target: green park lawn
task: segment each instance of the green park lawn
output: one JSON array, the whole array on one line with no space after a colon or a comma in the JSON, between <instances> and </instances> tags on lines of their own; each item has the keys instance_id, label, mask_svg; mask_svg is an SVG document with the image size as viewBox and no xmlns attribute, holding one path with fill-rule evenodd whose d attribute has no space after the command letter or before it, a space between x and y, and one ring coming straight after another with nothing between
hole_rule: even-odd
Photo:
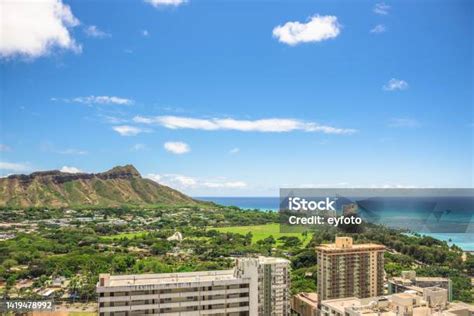
<instances>
[{"instance_id":1,"label":"green park lawn","mask_svg":"<svg viewBox=\"0 0 474 316\"><path fill-rule=\"evenodd\" d=\"M221 227L215 228L211 228L217 230L221 232L227 232L236 233L244 235L250 232L253 234L252 243L262 240L270 236L272 236L276 239L278 244L278 238L285 236L292 237L290 236L298 237L302 242L304 247L310 242L311 238L310 234L305 238L302 233L284 233L280 232L280 225L277 223L272 223L270 224L261 225L245 226Z\"/></svg>"},{"instance_id":2,"label":"green park lawn","mask_svg":"<svg viewBox=\"0 0 474 316\"><path fill-rule=\"evenodd\" d=\"M101 238L106 239L111 239L109 240L117 239L121 239L123 238L128 239L132 239L135 237L139 237L147 234L149 232L145 231L140 231L136 232L129 232L106 236L101 237Z\"/></svg>"}]
</instances>

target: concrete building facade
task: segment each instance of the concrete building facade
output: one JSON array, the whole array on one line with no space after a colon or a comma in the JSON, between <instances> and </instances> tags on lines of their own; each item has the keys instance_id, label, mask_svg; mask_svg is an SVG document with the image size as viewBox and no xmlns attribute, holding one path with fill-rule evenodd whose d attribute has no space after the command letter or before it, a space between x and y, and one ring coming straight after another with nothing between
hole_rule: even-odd
<instances>
[{"instance_id":1,"label":"concrete building facade","mask_svg":"<svg viewBox=\"0 0 474 316\"><path fill-rule=\"evenodd\" d=\"M322 244L316 248L318 263L318 297L319 301L349 297L355 297L362 298L379 296L383 294L384 280L384 254L385 248L383 245L371 244L353 244L352 238L348 237L336 237L335 244Z\"/></svg>"},{"instance_id":2,"label":"concrete building facade","mask_svg":"<svg viewBox=\"0 0 474 316\"><path fill-rule=\"evenodd\" d=\"M388 293L390 294L401 293L407 291L415 291L421 295L423 294L423 289L429 287L439 287L447 290L448 296L448 301L452 301L452 282L449 278L437 277L421 277L417 276L415 271L402 271L401 276L397 277L390 278L388 281Z\"/></svg>"},{"instance_id":3,"label":"concrete building facade","mask_svg":"<svg viewBox=\"0 0 474 316\"><path fill-rule=\"evenodd\" d=\"M436 287L424 289L423 297L415 293L399 293L391 295L360 299L355 297L321 301L320 316L429 316L433 315L446 316L472 316L474 313L474 306L463 303L451 303L447 301L447 290Z\"/></svg>"},{"instance_id":4,"label":"concrete building facade","mask_svg":"<svg viewBox=\"0 0 474 316\"><path fill-rule=\"evenodd\" d=\"M145 315L185 316L198 315L233 316L256 315L263 316L288 315L290 310L289 305L289 260L277 258L260 257L258 258L244 258L236 260L236 267L231 270L182 273L127 275L112 276L108 274L101 274L97 286L99 309L99 316L122 316Z\"/></svg>"},{"instance_id":5,"label":"concrete building facade","mask_svg":"<svg viewBox=\"0 0 474 316\"><path fill-rule=\"evenodd\" d=\"M295 295L292 297L291 304L292 312L299 316L318 316L318 297L316 293L308 293L304 292Z\"/></svg>"}]
</instances>

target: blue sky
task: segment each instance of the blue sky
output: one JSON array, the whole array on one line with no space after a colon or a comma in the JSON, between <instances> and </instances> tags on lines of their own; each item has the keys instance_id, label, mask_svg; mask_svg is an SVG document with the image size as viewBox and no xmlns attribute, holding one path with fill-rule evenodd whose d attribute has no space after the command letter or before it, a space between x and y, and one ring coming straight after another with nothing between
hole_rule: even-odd
<instances>
[{"instance_id":1,"label":"blue sky","mask_svg":"<svg viewBox=\"0 0 474 316\"><path fill-rule=\"evenodd\" d=\"M119 164L133 164L144 175L193 195L238 196L278 195L278 187L325 186L372 187L376 186L473 187L473 3L469 1L206 1L202 0L98 1L74 1L44 0L45 5L2 4L4 12L17 12L3 22L4 38L0 44L1 89L0 148L0 173L4 175L54 169L69 171L101 172Z\"/></svg>"}]
</instances>

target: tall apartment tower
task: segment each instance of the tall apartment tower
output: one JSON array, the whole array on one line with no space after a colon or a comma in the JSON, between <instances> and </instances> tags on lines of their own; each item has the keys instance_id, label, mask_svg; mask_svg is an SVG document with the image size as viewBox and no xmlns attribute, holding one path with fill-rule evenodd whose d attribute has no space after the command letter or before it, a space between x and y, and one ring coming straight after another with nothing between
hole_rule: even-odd
<instances>
[{"instance_id":1,"label":"tall apartment tower","mask_svg":"<svg viewBox=\"0 0 474 316\"><path fill-rule=\"evenodd\" d=\"M260 258L241 258L236 261L236 266L233 270L176 273L125 275L112 276L108 274L100 274L97 286L99 309L99 316L131 316L148 314L168 316L185 316L204 315L227 316L289 316L289 261L281 258L258 257Z\"/></svg>"},{"instance_id":2,"label":"tall apartment tower","mask_svg":"<svg viewBox=\"0 0 474 316\"><path fill-rule=\"evenodd\" d=\"M290 262L286 259L270 257L260 257L257 259L248 259L238 260L234 271L234 275L239 278L251 279L249 287L250 289L250 315L269 316L285 316L290 314L290 294L289 290L290 286L289 266Z\"/></svg>"},{"instance_id":3,"label":"tall apartment tower","mask_svg":"<svg viewBox=\"0 0 474 316\"><path fill-rule=\"evenodd\" d=\"M320 303L323 300L350 297L366 298L383 295L384 263L384 254L385 248L383 245L371 244L353 244L352 238L348 237L336 237L335 244L322 244L316 248L318 263L318 299Z\"/></svg>"}]
</instances>

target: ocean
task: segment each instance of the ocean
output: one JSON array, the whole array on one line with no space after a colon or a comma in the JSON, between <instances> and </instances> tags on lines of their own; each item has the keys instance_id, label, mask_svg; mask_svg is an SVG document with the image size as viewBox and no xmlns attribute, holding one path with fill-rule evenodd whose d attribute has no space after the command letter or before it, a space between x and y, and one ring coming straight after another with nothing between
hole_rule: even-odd
<instances>
[{"instance_id":1,"label":"ocean","mask_svg":"<svg viewBox=\"0 0 474 316\"><path fill-rule=\"evenodd\" d=\"M279 197L196 197L197 199L215 202L215 203L227 206L236 206L245 209L257 209L263 211L278 211L279 207ZM437 232L415 232L448 242L449 245L454 244L466 251L474 251L474 240L472 230L468 232L451 233ZM388 211L384 213L386 218L378 218L379 222L392 227L403 228L402 223L406 223L412 220L418 219L419 215L414 212L409 212L401 217L400 212ZM384 216L383 211L378 214Z\"/></svg>"}]
</instances>

